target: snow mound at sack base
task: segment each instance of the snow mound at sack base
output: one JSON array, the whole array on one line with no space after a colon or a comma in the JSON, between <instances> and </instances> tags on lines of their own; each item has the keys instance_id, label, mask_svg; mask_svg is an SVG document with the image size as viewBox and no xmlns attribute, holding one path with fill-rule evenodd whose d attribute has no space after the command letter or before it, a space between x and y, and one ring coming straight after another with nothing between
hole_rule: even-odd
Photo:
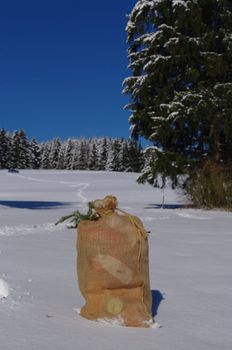
<instances>
[{"instance_id":1,"label":"snow mound at sack base","mask_svg":"<svg viewBox=\"0 0 232 350\"><path fill-rule=\"evenodd\" d=\"M7 298L9 295L9 288L7 283L2 279L0 279L0 299Z\"/></svg>"}]
</instances>

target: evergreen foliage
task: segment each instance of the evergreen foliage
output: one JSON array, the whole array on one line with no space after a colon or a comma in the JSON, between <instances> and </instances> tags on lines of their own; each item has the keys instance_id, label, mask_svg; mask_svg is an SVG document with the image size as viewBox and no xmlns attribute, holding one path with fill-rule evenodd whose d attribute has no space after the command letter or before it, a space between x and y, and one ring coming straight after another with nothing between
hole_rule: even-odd
<instances>
[{"instance_id":1,"label":"evergreen foliage","mask_svg":"<svg viewBox=\"0 0 232 350\"><path fill-rule=\"evenodd\" d=\"M108 139L106 138L105 137L99 145L99 170L103 170L106 169L107 162L108 156Z\"/></svg>"},{"instance_id":2,"label":"evergreen foliage","mask_svg":"<svg viewBox=\"0 0 232 350\"><path fill-rule=\"evenodd\" d=\"M66 144L64 156L64 168L67 169L71 169L73 166L72 162L73 156L73 143L72 139L68 139L67 143Z\"/></svg>"},{"instance_id":3,"label":"evergreen foliage","mask_svg":"<svg viewBox=\"0 0 232 350\"><path fill-rule=\"evenodd\" d=\"M31 154L30 155L30 164L32 169L39 169L41 165L41 153L40 148L35 138L33 138L30 145L30 150Z\"/></svg>"},{"instance_id":4,"label":"evergreen foliage","mask_svg":"<svg viewBox=\"0 0 232 350\"><path fill-rule=\"evenodd\" d=\"M18 130L13 133L11 145L11 166L15 168L24 169L29 168L30 166L30 147L29 142L23 129Z\"/></svg>"},{"instance_id":5,"label":"evergreen foliage","mask_svg":"<svg viewBox=\"0 0 232 350\"><path fill-rule=\"evenodd\" d=\"M89 158L88 167L90 170L98 170L99 166L98 162L99 156L98 157L97 147L95 141L93 141L91 147L90 154Z\"/></svg>"},{"instance_id":6,"label":"evergreen foliage","mask_svg":"<svg viewBox=\"0 0 232 350\"><path fill-rule=\"evenodd\" d=\"M81 170L88 169L88 150L86 142L86 140L82 138L80 141L79 149L79 153L78 164L77 168Z\"/></svg>"},{"instance_id":7,"label":"evergreen foliage","mask_svg":"<svg viewBox=\"0 0 232 350\"><path fill-rule=\"evenodd\" d=\"M62 143L59 151L57 165L57 169L65 169L65 151L64 146Z\"/></svg>"},{"instance_id":8,"label":"evergreen foliage","mask_svg":"<svg viewBox=\"0 0 232 350\"><path fill-rule=\"evenodd\" d=\"M0 129L0 169L14 168L25 169L29 168L34 169L46 169L99 170L124 171L141 172L143 161L143 155L141 147L135 141L131 140L104 138L97 138L87 139L83 138L77 139L69 139L63 142L58 138L40 144L33 138L30 142L23 130L15 131L12 136L3 129Z\"/></svg>"},{"instance_id":9,"label":"evergreen foliage","mask_svg":"<svg viewBox=\"0 0 232 350\"><path fill-rule=\"evenodd\" d=\"M41 160L41 168L44 169L49 169L50 167L49 158L51 146L50 142L48 142L43 144L42 143L41 150L41 155L42 153Z\"/></svg>"},{"instance_id":10,"label":"evergreen foliage","mask_svg":"<svg viewBox=\"0 0 232 350\"><path fill-rule=\"evenodd\" d=\"M113 140L111 144L111 148L108 161L108 170L113 171L121 171L122 169L122 160L120 156L121 155L120 152L121 144L122 140L121 140L115 139L117 140Z\"/></svg>"},{"instance_id":11,"label":"evergreen foliage","mask_svg":"<svg viewBox=\"0 0 232 350\"><path fill-rule=\"evenodd\" d=\"M136 137L142 136L153 143L153 147L149 147L146 151L146 165L139 182L148 182L155 186L164 186L167 178L171 179L173 186L178 186L181 173L189 176L201 170L207 160L226 168L232 168L232 21L232 1L226 0L139 0L130 14L126 30L127 34L129 66L133 75L124 80L124 92L130 94L132 102L125 107L132 112L130 119L132 135ZM161 174L163 181L158 182Z\"/></svg>"},{"instance_id":12,"label":"evergreen foliage","mask_svg":"<svg viewBox=\"0 0 232 350\"><path fill-rule=\"evenodd\" d=\"M61 142L59 138L55 138L52 143L51 146L51 148L49 156L49 160L50 168L55 169L59 168L58 167L59 157L61 146Z\"/></svg>"},{"instance_id":13,"label":"evergreen foliage","mask_svg":"<svg viewBox=\"0 0 232 350\"><path fill-rule=\"evenodd\" d=\"M10 146L11 142L10 136L8 134L5 129L1 129L0 132L0 169L8 168L7 167L8 165L11 166L11 150Z\"/></svg>"}]
</instances>

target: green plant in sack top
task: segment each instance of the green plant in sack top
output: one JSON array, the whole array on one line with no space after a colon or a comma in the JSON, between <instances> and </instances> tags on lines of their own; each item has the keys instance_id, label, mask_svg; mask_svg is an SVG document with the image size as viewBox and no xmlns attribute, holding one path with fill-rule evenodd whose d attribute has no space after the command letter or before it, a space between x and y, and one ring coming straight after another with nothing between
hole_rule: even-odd
<instances>
[{"instance_id":1,"label":"green plant in sack top","mask_svg":"<svg viewBox=\"0 0 232 350\"><path fill-rule=\"evenodd\" d=\"M69 229L73 229L77 228L80 222L84 220L95 220L99 217L98 216L94 209L93 204L94 203L90 202L88 204L88 210L87 214L83 214L78 211L72 212L74 213L62 217L54 224L57 225L66 221L69 220L71 224L67 225L68 230Z\"/></svg>"},{"instance_id":2,"label":"green plant in sack top","mask_svg":"<svg viewBox=\"0 0 232 350\"><path fill-rule=\"evenodd\" d=\"M70 220L71 225L67 225L67 228L72 229L73 229L77 228L80 222L84 220L96 220L104 214L108 212L110 212L114 211L117 206L117 198L113 196L109 195L102 200L97 199L97 200L88 203L88 210L87 214L83 214L78 211L72 212L74 213L62 217L54 224L57 225L64 222L68 220Z\"/></svg>"}]
</instances>

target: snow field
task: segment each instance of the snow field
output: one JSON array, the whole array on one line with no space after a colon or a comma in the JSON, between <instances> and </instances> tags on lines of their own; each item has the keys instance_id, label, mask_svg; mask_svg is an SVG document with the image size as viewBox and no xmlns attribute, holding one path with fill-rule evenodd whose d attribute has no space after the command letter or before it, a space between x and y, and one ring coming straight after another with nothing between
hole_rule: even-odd
<instances>
[{"instance_id":1,"label":"snow field","mask_svg":"<svg viewBox=\"0 0 232 350\"><path fill-rule=\"evenodd\" d=\"M0 288L8 296L0 299L0 348L5 350L58 349L124 349L167 350L171 349L186 350L212 350L216 349L231 350L232 346L230 323L232 308L231 300L232 286L231 280L232 214L227 212L186 209L182 206L185 202L181 195L165 189L165 209L161 209L162 197L161 192L150 187L136 184L135 180L138 175L131 173L117 173L78 171L39 171L27 170L11 176L6 171L0 171L0 280L2 284ZM87 201L103 197L109 193L118 197L121 208L140 217L149 231L150 271L151 286L154 299L153 312L156 320L162 327L158 329L137 329L112 325L104 322L91 322L80 317L75 309L80 309L84 302L76 282L75 250L76 236L75 230L68 230L63 226L54 226L57 219L77 209L85 210Z\"/></svg>"},{"instance_id":2,"label":"snow field","mask_svg":"<svg viewBox=\"0 0 232 350\"><path fill-rule=\"evenodd\" d=\"M7 283L2 279L0 279L0 299L7 298L9 294L9 288Z\"/></svg>"}]
</instances>

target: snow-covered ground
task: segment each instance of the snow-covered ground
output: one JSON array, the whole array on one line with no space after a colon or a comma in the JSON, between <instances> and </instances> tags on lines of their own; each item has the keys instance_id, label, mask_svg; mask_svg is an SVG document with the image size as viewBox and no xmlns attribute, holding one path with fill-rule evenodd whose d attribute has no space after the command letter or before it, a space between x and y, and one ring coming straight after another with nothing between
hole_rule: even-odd
<instances>
[{"instance_id":1,"label":"snow-covered ground","mask_svg":"<svg viewBox=\"0 0 232 350\"><path fill-rule=\"evenodd\" d=\"M135 181L137 175L132 173L118 173L75 171L22 171L18 174L9 174L3 169L0 173L0 350L72 350L76 349L113 350L125 349L194 350L232 350L231 324L232 306L232 280L231 276L232 256L232 213L220 211L204 211L183 208L184 198L170 190L165 190L165 209L159 208L162 201L162 192L147 185L138 185ZM154 301L153 309L156 321L163 326L158 329L142 329L123 327L88 321L80 316L77 311L83 304L83 299L79 292L76 280L76 255L75 246L76 234L75 230L68 230L63 226L53 226L57 219L77 209L85 210L85 203L89 200L104 197L107 193L118 196L121 208L140 217L151 234L149 239L150 249L150 270L151 284Z\"/></svg>"}]
</instances>

